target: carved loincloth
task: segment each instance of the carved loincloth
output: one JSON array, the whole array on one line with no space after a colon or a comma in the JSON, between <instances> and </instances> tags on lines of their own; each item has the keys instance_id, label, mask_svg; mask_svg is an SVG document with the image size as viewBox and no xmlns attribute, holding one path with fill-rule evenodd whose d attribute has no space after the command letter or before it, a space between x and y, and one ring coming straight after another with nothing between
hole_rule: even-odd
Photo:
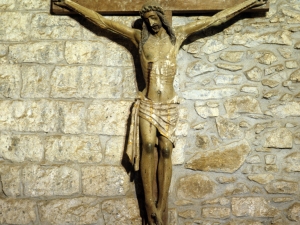
<instances>
[{"instance_id":1,"label":"carved loincloth","mask_svg":"<svg viewBox=\"0 0 300 225\"><path fill-rule=\"evenodd\" d=\"M164 136L170 140L175 147L175 132L176 126L178 119L178 106L179 104L177 98L174 98L173 100L166 103L156 103L148 99L137 99L132 108L131 113L131 117L130 128L127 147L126 152L133 166L135 171L139 170L140 153L139 128L139 117L145 119L155 126L160 134Z\"/></svg>"}]
</instances>

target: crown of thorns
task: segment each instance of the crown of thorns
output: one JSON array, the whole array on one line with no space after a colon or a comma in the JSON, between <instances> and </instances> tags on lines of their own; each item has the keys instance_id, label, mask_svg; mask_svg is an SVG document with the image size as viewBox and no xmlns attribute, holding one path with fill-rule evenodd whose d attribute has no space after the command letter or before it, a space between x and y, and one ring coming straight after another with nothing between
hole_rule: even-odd
<instances>
[{"instance_id":1,"label":"crown of thorns","mask_svg":"<svg viewBox=\"0 0 300 225\"><path fill-rule=\"evenodd\" d=\"M141 17L143 17L145 13L152 11L156 11L159 12L164 15L164 11L162 7L157 4L155 5L151 4L147 4L143 6L139 13Z\"/></svg>"}]
</instances>

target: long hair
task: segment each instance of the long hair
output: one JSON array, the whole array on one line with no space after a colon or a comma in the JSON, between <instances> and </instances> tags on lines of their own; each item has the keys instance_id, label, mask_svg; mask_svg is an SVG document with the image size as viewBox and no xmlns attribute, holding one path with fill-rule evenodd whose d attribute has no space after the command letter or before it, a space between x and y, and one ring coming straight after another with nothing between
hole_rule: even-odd
<instances>
[{"instance_id":1,"label":"long hair","mask_svg":"<svg viewBox=\"0 0 300 225\"><path fill-rule=\"evenodd\" d=\"M167 20L166 20L162 10L148 10L151 11L155 11L160 19L162 24L162 26L166 31L169 36L170 36L170 40L173 45L175 45L176 41L176 38L175 33L173 29ZM143 14L145 13L145 9L142 13L140 13L142 18L144 22L143 23L141 35L141 41L139 45L139 52L141 55L142 51L142 48L143 46L149 38L150 34L150 29L143 19Z\"/></svg>"}]
</instances>

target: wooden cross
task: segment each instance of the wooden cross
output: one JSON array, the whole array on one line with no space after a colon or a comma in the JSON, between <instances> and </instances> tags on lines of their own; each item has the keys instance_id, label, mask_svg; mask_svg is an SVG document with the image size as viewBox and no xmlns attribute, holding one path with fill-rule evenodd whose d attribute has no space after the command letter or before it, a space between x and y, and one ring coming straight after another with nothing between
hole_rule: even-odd
<instances>
[{"instance_id":1,"label":"wooden cross","mask_svg":"<svg viewBox=\"0 0 300 225\"><path fill-rule=\"evenodd\" d=\"M246 0L157 0L161 5L164 9L169 18L173 13L178 14L191 14L208 13L220 11L227 8L234 6L245 1ZM147 2L146 0L126 0L128 1L120 0L72 0L75 2L90 9L98 12L103 15L108 14L124 15L129 14L135 14L137 15L143 4ZM55 0L51 0L51 14L62 15L74 14L74 12L64 8L62 8L54 4ZM261 6L250 9L249 11L254 12L265 12L269 9L269 5L267 4Z\"/></svg>"}]
</instances>

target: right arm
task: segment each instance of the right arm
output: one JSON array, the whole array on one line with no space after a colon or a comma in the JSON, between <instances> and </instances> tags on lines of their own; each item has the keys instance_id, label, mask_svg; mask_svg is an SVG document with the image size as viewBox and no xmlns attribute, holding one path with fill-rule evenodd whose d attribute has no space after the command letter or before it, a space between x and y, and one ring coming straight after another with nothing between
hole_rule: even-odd
<instances>
[{"instance_id":1,"label":"right arm","mask_svg":"<svg viewBox=\"0 0 300 225\"><path fill-rule=\"evenodd\" d=\"M134 29L126 26L120 23L104 18L103 16L96 12L78 4L70 0L61 0L55 3L57 4L57 5L69 8L83 16L96 25L104 29L106 29L118 34L119 34L130 39L137 47L139 43L141 38L140 30Z\"/></svg>"}]
</instances>

